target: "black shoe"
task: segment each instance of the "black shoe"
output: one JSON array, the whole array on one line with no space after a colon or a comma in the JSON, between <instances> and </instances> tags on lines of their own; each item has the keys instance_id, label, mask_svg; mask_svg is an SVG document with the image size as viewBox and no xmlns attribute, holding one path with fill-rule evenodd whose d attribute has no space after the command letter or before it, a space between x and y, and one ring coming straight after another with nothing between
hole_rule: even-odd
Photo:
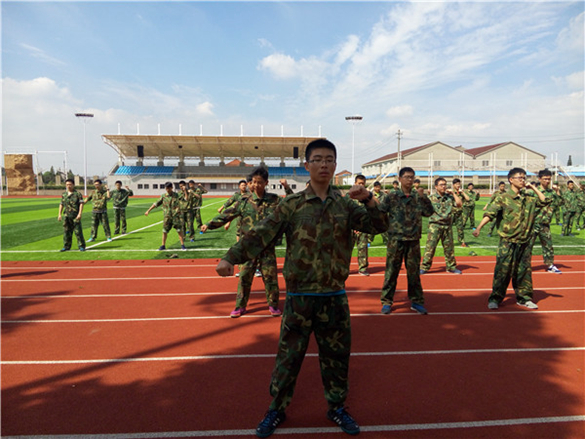
<instances>
[{"instance_id":1,"label":"black shoe","mask_svg":"<svg viewBox=\"0 0 585 439\"><path fill-rule=\"evenodd\" d=\"M283 422L286 418L285 413L280 411L274 410L269 410L265 415L264 419L259 423L256 429L256 435L261 438L265 438L273 434L279 424Z\"/></svg>"},{"instance_id":2,"label":"black shoe","mask_svg":"<svg viewBox=\"0 0 585 439\"><path fill-rule=\"evenodd\" d=\"M329 410L327 413L327 417L338 425L346 433L352 435L356 435L360 433L360 427L347 411L343 407L336 410Z\"/></svg>"}]
</instances>

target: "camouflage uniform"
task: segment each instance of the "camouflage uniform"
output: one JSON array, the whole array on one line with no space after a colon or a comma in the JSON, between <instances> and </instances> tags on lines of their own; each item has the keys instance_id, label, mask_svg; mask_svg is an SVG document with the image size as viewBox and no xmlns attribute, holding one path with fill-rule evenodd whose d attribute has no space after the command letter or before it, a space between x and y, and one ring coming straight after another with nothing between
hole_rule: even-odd
<instances>
[{"instance_id":1,"label":"camouflage uniform","mask_svg":"<svg viewBox=\"0 0 585 439\"><path fill-rule=\"evenodd\" d=\"M517 194L511 188L503 194L499 195L485 212L484 216L488 217L493 221L501 211L502 221L498 232L500 239L498 248L492 288L492 292L488 299L489 302L501 303L505 296L508 285L511 279L518 303L524 303L532 300L533 291L531 261L532 247L535 220L538 210L552 202L552 198L547 198L543 203L534 193L522 190Z\"/></svg>"},{"instance_id":2,"label":"camouflage uniform","mask_svg":"<svg viewBox=\"0 0 585 439\"><path fill-rule=\"evenodd\" d=\"M121 233L125 234L127 230L126 212L126 208L128 204L128 198L134 195L132 190L128 190L121 188L120 190L114 189L111 193L111 198L113 202L113 206L115 219L115 229L114 234L120 233L120 225L121 227Z\"/></svg>"},{"instance_id":3,"label":"camouflage uniform","mask_svg":"<svg viewBox=\"0 0 585 439\"><path fill-rule=\"evenodd\" d=\"M543 258L545 265L549 267L554 264L554 252L552 240L552 236L550 230L550 223L552 219L554 207L559 204L562 199L553 189L549 188L545 190L541 187L541 192L548 198L552 200L550 204L540 209L537 214L535 221L534 232L532 238L532 247L533 247L537 238L539 239L542 246Z\"/></svg>"},{"instance_id":4,"label":"camouflage uniform","mask_svg":"<svg viewBox=\"0 0 585 439\"><path fill-rule=\"evenodd\" d=\"M191 234L193 237L194 232L192 208L194 201L196 198L194 192L187 190L186 195L182 191L178 192L179 198L179 214L181 218L183 225L183 234Z\"/></svg>"},{"instance_id":5,"label":"camouflage uniform","mask_svg":"<svg viewBox=\"0 0 585 439\"><path fill-rule=\"evenodd\" d=\"M194 193L199 196L194 198L192 210L193 219L194 217L197 222L197 228L200 229L202 224L201 212L202 202L203 198L202 195L209 192L202 186L200 185L194 189Z\"/></svg>"},{"instance_id":6,"label":"camouflage uniform","mask_svg":"<svg viewBox=\"0 0 585 439\"><path fill-rule=\"evenodd\" d=\"M388 231L385 231L385 232L381 234L384 246L385 244L386 246L389 238L389 235ZM373 195L380 201L381 198L385 195L383 191L377 192L373 191ZM375 235L369 235L370 237L370 242L373 242Z\"/></svg>"},{"instance_id":7,"label":"camouflage uniform","mask_svg":"<svg viewBox=\"0 0 585 439\"><path fill-rule=\"evenodd\" d=\"M562 195L564 202L564 208L565 212L564 216L563 223L562 235L567 236L571 234L573 222L577 212L579 203L578 193L576 189L571 190L567 189Z\"/></svg>"},{"instance_id":8,"label":"camouflage uniform","mask_svg":"<svg viewBox=\"0 0 585 439\"><path fill-rule=\"evenodd\" d=\"M459 244L465 242L464 237L463 209L463 207L454 206L452 209L452 224L456 227L458 240ZM459 193L460 197L463 196ZM464 200L464 198L461 199Z\"/></svg>"},{"instance_id":9,"label":"camouflage uniform","mask_svg":"<svg viewBox=\"0 0 585 439\"><path fill-rule=\"evenodd\" d=\"M101 221L106 238L110 239L111 235L107 212L107 190L103 188L99 191L96 189L92 191L85 201L87 203L93 200L92 219L92 223L90 235L90 239L94 240L97 238L98 228Z\"/></svg>"},{"instance_id":10,"label":"camouflage uniform","mask_svg":"<svg viewBox=\"0 0 585 439\"><path fill-rule=\"evenodd\" d=\"M433 206L434 212L429 219L429 228L426 246L421 267L423 270L427 271L431 268L434 255L439 241L442 242L447 271L451 271L456 269L456 262L454 254L454 247L452 227L452 211L455 206L455 200L452 194L445 193L442 197L438 192L429 197Z\"/></svg>"},{"instance_id":11,"label":"camouflage uniform","mask_svg":"<svg viewBox=\"0 0 585 439\"><path fill-rule=\"evenodd\" d=\"M241 200L243 195L240 190L236 192L224 203L222 211L223 213L224 211L235 203ZM236 236L241 236L240 232L241 222L241 217L237 217L236 232ZM244 194L248 196L248 193Z\"/></svg>"},{"instance_id":12,"label":"camouflage uniform","mask_svg":"<svg viewBox=\"0 0 585 439\"><path fill-rule=\"evenodd\" d=\"M163 233L169 233L173 227L181 234L184 229L184 224L180 212L180 201L179 194L173 191L170 195L165 192L154 205L158 207L162 205L163 213Z\"/></svg>"},{"instance_id":13,"label":"camouflage uniform","mask_svg":"<svg viewBox=\"0 0 585 439\"><path fill-rule=\"evenodd\" d=\"M578 230L585 228L585 192L583 189L577 188L578 198L578 208L577 212L575 216L575 223Z\"/></svg>"},{"instance_id":14,"label":"camouflage uniform","mask_svg":"<svg viewBox=\"0 0 585 439\"><path fill-rule=\"evenodd\" d=\"M75 232L79 248L85 248L85 242L82 229L81 220L76 220L77 215L78 217L80 207L84 202L82 194L79 191L75 190L71 193L65 191L62 195L61 204L63 207L62 211L63 231L63 248L67 250L71 250L73 232Z\"/></svg>"},{"instance_id":15,"label":"camouflage uniform","mask_svg":"<svg viewBox=\"0 0 585 439\"><path fill-rule=\"evenodd\" d=\"M381 295L381 301L383 305L392 305L399 273L403 259L407 270L408 296L413 303L424 304L423 292L420 277L420 242L422 227L422 216L429 217L434 212L432 203L427 196L420 196L414 189L409 196L405 195L401 189L383 197L380 203L380 209L389 214L389 240L387 246L387 255L385 277Z\"/></svg>"},{"instance_id":16,"label":"camouflage uniform","mask_svg":"<svg viewBox=\"0 0 585 439\"><path fill-rule=\"evenodd\" d=\"M354 242L357 248L357 252L358 268L359 272L366 272L369 266L368 257L368 248L370 243L373 236L363 232L355 231L354 234ZM359 201L353 200L347 195L345 196L354 203L360 203Z\"/></svg>"},{"instance_id":17,"label":"camouflage uniform","mask_svg":"<svg viewBox=\"0 0 585 439\"><path fill-rule=\"evenodd\" d=\"M501 214L496 217L495 221L492 221L490 227L489 231L489 235L493 235L494 231L494 229L497 231L501 222ZM490 206L498 195L506 193L506 189L503 190L499 190L493 193L489 201L486 206L486 210Z\"/></svg>"},{"instance_id":18,"label":"camouflage uniform","mask_svg":"<svg viewBox=\"0 0 585 439\"><path fill-rule=\"evenodd\" d=\"M467 189L463 191L469 196L469 201L463 198L463 210L462 219L463 223L462 227L464 228L468 220L469 220L471 228L474 229L476 228L475 221L475 202L480 199L480 194L474 190L469 190Z\"/></svg>"},{"instance_id":19,"label":"camouflage uniform","mask_svg":"<svg viewBox=\"0 0 585 439\"><path fill-rule=\"evenodd\" d=\"M343 407L348 391L348 372L351 343L350 315L344 284L348 276L353 245L352 230L359 230L368 233L380 233L388 229L388 217L375 206L371 208L356 204L341 195L339 191L330 187L325 201L316 195L310 185L305 190L286 197L273 214L258 224L245 236L229 250L224 259L233 264L254 258L279 236L285 232L287 245L283 272L287 288L287 296L283 312L278 350L269 392L274 397L269 409L283 410L289 405L312 331L318 343L322 381L325 389L325 397L331 409Z\"/></svg>"},{"instance_id":20,"label":"camouflage uniform","mask_svg":"<svg viewBox=\"0 0 585 439\"><path fill-rule=\"evenodd\" d=\"M246 308L250 295L254 276L257 266L261 271L265 287L266 297L268 305L277 308L279 300L279 290L277 276L277 270L275 250L274 244L271 244L256 257L243 263L240 268L240 274L235 308ZM241 236L245 236L254 225L272 213L282 200L278 195L266 192L261 199L254 193L243 195L239 201L207 223L208 229L216 229L239 217Z\"/></svg>"}]
</instances>

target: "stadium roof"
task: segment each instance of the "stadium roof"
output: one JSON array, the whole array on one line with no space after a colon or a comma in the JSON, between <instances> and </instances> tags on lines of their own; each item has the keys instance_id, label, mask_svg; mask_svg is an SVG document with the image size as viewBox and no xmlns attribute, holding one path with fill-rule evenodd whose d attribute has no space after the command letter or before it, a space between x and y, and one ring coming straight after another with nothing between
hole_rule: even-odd
<instances>
[{"instance_id":1,"label":"stadium roof","mask_svg":"<svg viewBox=\"0 0 585 439\"><path fill-rule=\"evenodd\" d=\"M140 157L147 158L220 158L288 158L303 157L306 145L312 141L323 137L307 137L223 136L196 136L140 135L112 135L106 134L101 136L104 142L114 149L121 156L127 158L136 158ZM139 153L139 146L142 146L142 154Z\"/></svg>"}]
</instances>

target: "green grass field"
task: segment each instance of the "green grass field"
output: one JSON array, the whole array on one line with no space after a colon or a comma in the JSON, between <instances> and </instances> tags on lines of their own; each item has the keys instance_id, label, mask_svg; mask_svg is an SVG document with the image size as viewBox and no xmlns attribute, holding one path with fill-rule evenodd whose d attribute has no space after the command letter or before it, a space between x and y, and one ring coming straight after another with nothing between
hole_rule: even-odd
<instances>
[{"instance_id":1,"label":"green grass field","mask_svg":"<svg viewBox=\"0 0 585 439\"><path fill-rule=\"evenodd\" d=\"M173 230L169 235L166 251L157 251L161 241L162 223L162 209L155 209L147 218L144 213L156 198L131 198L127 210L128 234L123 236L113 236L113 242L106 242L103 229L99 229L97 242L88 243L86 252L77 251L77 243L74 235L72 251L60 253L62 246L62 224L56 220L60 198L1 198L0 203L1 247L1 257L2 261L23 260L108 260L115 259L220 258L235 241L235 226L226 232L223 228L195 235L195 242L186 242L187 250L181 251L177 233ZM479 255L495 255L499 237L487 237L487 227L482 230L480 238L473 238L470 229L466 229L465 236L470 248L456 247L456 256L467 256L472 251ZM574 254L585 255L585 231L574 231L575 237L560 237L560 226L552 225L552 231L556 255ZM206 198L203 203L202 216L204 222L214 217L226 198ZM376 237L369 251L370 256L385 256L385 248L382 243L381 235ZM91 211L89 205L82 218L85 239L89 238L91 222ZM484 197L476 205L476 223L481 219L483 206L489 199ZM425 245L427 224L425 218L421 246ZM113 211L110 206L109 214L110 224L113 233ZM284 256L284 245L277 248L277 256ZM535 245L534 254L541 255L541 250L539 245ZM442 249L439 244L436 255L442 256Z\"/></svg>"}]
</instances>

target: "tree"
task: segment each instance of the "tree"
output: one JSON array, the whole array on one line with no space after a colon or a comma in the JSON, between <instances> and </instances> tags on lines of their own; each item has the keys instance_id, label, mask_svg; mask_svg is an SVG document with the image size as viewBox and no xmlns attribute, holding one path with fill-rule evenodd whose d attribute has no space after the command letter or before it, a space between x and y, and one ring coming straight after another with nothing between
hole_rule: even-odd
<instances>
[{"instance_id":1,"label":"tree","mask_svg":"<svg viewBox=\"0 0 585 439\"><path fill-rule=\"evenodd\" d=\"M572 157L573 156L569 155L567 163L567 166L572 166Z\"/></svg>"}]
</instances>

